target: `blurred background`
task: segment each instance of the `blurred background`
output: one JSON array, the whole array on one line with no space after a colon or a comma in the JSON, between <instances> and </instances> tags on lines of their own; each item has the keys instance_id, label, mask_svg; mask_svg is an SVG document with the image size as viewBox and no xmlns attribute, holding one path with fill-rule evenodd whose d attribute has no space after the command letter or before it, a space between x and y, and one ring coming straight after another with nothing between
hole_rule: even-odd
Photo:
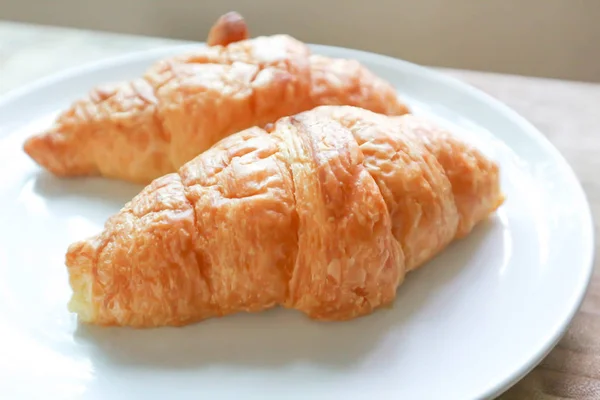
<instances>
[{"instance_id":1,"label":"blurred background","mask_svg":"<svg viewBox=\"0 0 600 400\"><path fill-rule=\"evenodd\" d=\"M576 80L600 82L600 0L395 0L312 0L294 1L272 0L230 0L208 1L176 0L0 0L0 19L169 38L202 41L216 18L226 11L237 10L247 19L253 36L265 34L288 33L305 42L351 47L386 54L427 65Z\"/></svg>"}]
</instances>

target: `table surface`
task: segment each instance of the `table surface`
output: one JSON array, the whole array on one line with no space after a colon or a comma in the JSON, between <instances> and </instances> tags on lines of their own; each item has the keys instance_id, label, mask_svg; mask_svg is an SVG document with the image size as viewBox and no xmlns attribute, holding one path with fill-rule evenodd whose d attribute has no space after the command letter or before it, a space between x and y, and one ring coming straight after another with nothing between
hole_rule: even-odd
<instances>
[{"instance_id":1,"label":"table surface","mask_svg":"<svg viewBox=\"0 0 600 400\"><path fill-rule=\"evenodd\" d=\"M600 222L600 180L597 176L600 170L600 84L595 84L445 69L442 71L481 89L504 102L535 124L562 153L573 167L587 194L595 219L596 230ZM181 43L167 39L121 35L79 30L0 22L0 95L49 74L85 63L126 53ZM600 399L600 256L596 261L594 274L584 302L565 335L554 350L526 377L502 395L500 399L548 399L571 398ZM600 239L596 237L596 250L600 249Z\"/></svg>"}]
</instances>

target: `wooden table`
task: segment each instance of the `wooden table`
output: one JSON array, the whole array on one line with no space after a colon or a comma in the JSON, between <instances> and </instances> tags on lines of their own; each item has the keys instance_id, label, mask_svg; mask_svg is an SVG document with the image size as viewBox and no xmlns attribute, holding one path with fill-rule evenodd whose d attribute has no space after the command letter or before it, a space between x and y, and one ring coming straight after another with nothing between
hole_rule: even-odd
<instances>
[{"instance_id":1,"label":"wooden table","mask_svg":"<svg viewBox=\"0 0 600 400\"><path fill-rule=\"evenodd\" d=\"M596 229L600 221L600 85L465 71L443 70L477 87L506 103L527 118L545 134L570 162L582 183L592 207ZM179 43L165 39L129 36L0 22L0 95L48 74L84 63L125 53ZM500 398L504 400L513 399L557 399L561 398L600 399L600 257L597 258L593 279L584 302L563 339L542 363ZM596 249L600 248L600 240L596 238Z\"/></svg>"}]
</instances>

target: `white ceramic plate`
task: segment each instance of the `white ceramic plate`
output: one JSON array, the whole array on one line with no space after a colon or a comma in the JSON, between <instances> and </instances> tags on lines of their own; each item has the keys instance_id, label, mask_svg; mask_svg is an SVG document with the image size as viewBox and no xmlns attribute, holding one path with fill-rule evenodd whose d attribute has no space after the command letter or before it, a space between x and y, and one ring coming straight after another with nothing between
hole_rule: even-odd
<instances>
[{"instance_id":1,"label":"white ceramic plate","mask_svg":"<svg viewBox=\"0 0 600 400\"><path fill-rule=\"evenodd\" d=\"M357 59L394 84L418 112L428 114L462 132L501 163L503 187L509 199L495 216L410 277L400 289L394 307L354 321L334 324L313 323L298 313L281 310L211 320L190 327L140 330L78 326L75 317L65 310L70 293L63 257L69 243L100 230L105 220L140 190L139 186L100 179L59 180L41 171L20 149L26 136L48 124L58 111L99 83L136 77L154 60L190 49L186 46L143 52L96 64L47 79L2 99L0 108L0 398L54 398L83 397L95 399L140 398L322 398L469 399L496 396L533 367L557 342L579 305L590 277L593 253L593 228L585 195L568 164L534 127L503 105L468 86L412 64L378 55L332 47L313 46L316 53Z\"/></svg>"}]
</instances>

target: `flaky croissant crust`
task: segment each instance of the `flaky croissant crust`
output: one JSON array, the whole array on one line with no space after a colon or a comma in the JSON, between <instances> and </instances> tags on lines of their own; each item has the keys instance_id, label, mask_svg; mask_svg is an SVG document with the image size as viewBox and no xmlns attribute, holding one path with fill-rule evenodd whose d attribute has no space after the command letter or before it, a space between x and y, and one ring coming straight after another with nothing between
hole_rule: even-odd
<instances>
[{"instance_id":1,"label":"flaky croissant crust","mask_svg":"<svg viewBox=\"0 0 600 400\"><path fill-rule=\"evenodd\" d=\"M106 223L103 233L71 245L65 258L74 292L69 308L83 321L94 324L145 327L185 324L242 311L255 312L278 306L296 309L317 320L345 320L365 315L393 300L406 272L423 264L454 240L469 233L474 226L502 204L498 166L483 154L424 119L414 116L388 117L357 108L324 106L295 116L282 118L267 131L252 127L225 138L175 172L155 180Z\"/></svg>"},{"instance_id":2,"label":"flaky croissant crust","mask_svg":"<svg viewBox=\"0 0 600 400\"><path fill-rule=\"evenodd\" d=\"M227 14L218 20L210 33L208 46L155 63L139 78L124 82L99 86L59 115L49 130L29 138L24 145L25 152L40 165L58 176L98 175L144 183L178 169L182 165L229 134L254 126L261 127L282 117L295 114L322 105L351 105L390 115L401 115L409 111L398 98L394 88L354 60L334 59L312 54L306 45L287 35L276 35L249 39L245 22L237 14Z\"/></svg>"}]
</instances>

